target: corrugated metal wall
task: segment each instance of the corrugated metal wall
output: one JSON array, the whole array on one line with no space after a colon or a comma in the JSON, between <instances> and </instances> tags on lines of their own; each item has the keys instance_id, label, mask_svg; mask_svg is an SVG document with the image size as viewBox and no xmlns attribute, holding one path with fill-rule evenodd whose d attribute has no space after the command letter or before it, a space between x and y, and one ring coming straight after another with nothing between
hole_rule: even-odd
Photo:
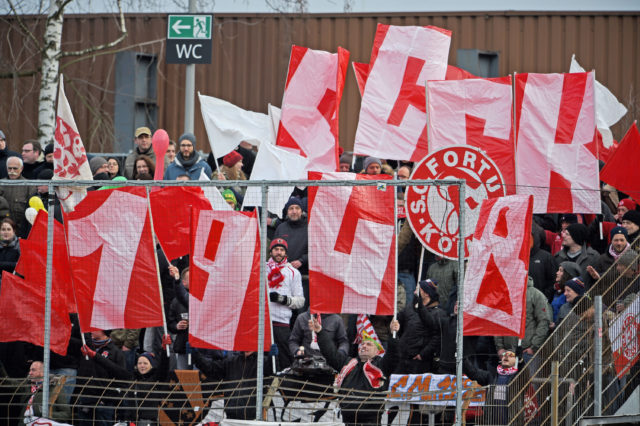
<instances>
[{"instance_id":1,"label":"corrugated metal wall","mask_svg":"<svg viewBox=\"0 0 640 426\"><path fill-rule=\"evenodd\" d=\"M452 30L453 36L449 62L455 66L457 48L499 51L500 57L500 75L514 72L567 72L572 52L586 69L596 69L596 77L627 105L632 100L634 110L614 130L614 136L620 138L640 109L640 13L608 12L601 13L488 12L478 13L319 15L216 15L212 64L196 66L196 91L222 98L247 109L266 112L268 102L280 107L291 44L332 51L341 46L351 51L351 61L368 62L377 23L400 25L434 25ZM130 49L159 55L158 83L159 125L167 130L172 138L178 137L183 128L183 114L185 65L167 65L164 61L164 40L166 32L166 15L127 15L128 38L117 48L89 59L64 58L62 68L66 81L66 92L88 151L112 152L115 51ZM39 76L0 80L0 126L10 139L10 148L17 149L22 140L36 135ZM63 44L65 50L73 50L107 42L117 37L116 17L101 15L74 15L65 18ZM26 70L36 62L35 51L28 40L14 28L15 18L0 18L0 75L14 69ZM340 144L348 150L353 144L360 100L352 70L349 70L340 115ZM198 105L196 108L196 134L199 148L209 151ZM24 23L38 32L38 19L27 16Z\"/></svg>"}]
</instances>

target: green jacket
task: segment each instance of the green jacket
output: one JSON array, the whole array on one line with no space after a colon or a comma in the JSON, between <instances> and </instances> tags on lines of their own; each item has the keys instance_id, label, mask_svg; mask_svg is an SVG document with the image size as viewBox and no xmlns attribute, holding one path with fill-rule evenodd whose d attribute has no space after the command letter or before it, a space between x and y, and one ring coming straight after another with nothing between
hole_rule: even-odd
<instances>
[{"instance_id":1,"label":"green jacket","mask_svg":"<svg viewBox=\"0 0 640 426\"><path fill-rule=\"evenodd\" d=\"M71 415L70 406L66 402L66 395L63 390L60 388L54 403L50 405L48 419L61 423L65 423L71 421ZM42 402L43 392L41 387L35 393L32 403L33 414L34 420L42 416ZM21 412L24 413L27 409L28 403L31 396L31 385L28 381L26 382L22 381L22 385L19 392L23 397L23 408ZM62 388L62 384L55 385L52 381L50 388L50 397L56 394L58 386Z\"/></svg>"}]
</instances>

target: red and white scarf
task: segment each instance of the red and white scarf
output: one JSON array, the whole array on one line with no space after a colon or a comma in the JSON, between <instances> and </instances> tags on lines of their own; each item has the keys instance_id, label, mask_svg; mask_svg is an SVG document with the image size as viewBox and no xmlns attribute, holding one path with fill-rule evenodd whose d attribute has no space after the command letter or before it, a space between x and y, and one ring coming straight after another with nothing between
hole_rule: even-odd
<instances>
[{"instance_id":1,"label":"red and white scarf","mask_svg":"<svg viewBox=\"0 0 640 426\"><path fill-rule=\"evenodd\" d=\"M384 375L381 369L372 364L371 360L368 360L362 367L368 382L374 389L380 388L383 384ZM342 369L334 381L334 386L340 387L348 374L351 373L358 363L358 358L352 358Z\"/></svg>"},{"instance_id":2,"label":"red and white scarf","mask_svg":"<svg viewBox=\"0 0 640 426\"><path fill-rule=\"evenodd\" d=\"M268 284L270 289L277 289L281 287L284 280L281 270L287 265L287 258L285 257L281 262L277 262L271 258L268 260L267 264L269 268L268 280Z\"/></svg>"},{"instance_id":3,"label":"red and white scarf","mask_svg":"<svg viewBox=\"0 0 640 426\"><path fill-rule=\"evenodd\" d=\"M507 368L505 368L500 365L497 366L497 371L499 375L512 375L516 373L517 373L518 369L516 366Z\"/></svg>"}]
</instances>

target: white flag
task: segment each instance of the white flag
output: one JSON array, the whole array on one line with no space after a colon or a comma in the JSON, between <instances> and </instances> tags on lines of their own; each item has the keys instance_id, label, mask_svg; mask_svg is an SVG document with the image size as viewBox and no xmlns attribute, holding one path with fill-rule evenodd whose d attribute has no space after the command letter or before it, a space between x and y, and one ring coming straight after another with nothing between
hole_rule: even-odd
<instances>
[{"instance_id":1,"label":"white flag","mask_svg":"<svg viewBox=\"0 0 640 426\"><path fill-rule=\"evenodd\" d=\"M198 93L203 119L212 151L217 158L224 156L235 149L243 140L253 145L259 145L263 142L269 142L272 137L271 119L265 114L245 110L226 101Z\"/></svg>"},{"instance_id":2,"label":"white flag","mask_svg":"<svg viewBox=\"0 0 640 426\"><path fill-rule=\"evenodd\" d=\"M87 158L84 146L64 91L63 82L63 74L59 78L59 88L54 145L54 180L92 180L93 178ZM85 197L87 192L85 187L58 187L56 192L66 212L71 212L80 201Z\"/></svg>"},{"instance_id":3,"label":"white flag","mask_svg":"<svg viewBox=\"0 0 640 426\"><path fill-rule=\"evenodd\" d=\"M275 144L276 139L280 121L281 117L281 109L273 105L268 104L268 114L270 118L272 125L272 132L273 140L270 141L270 143Z\"/></svg>"},{"instance_id":4,"label":"white flag","mask_svg":"<svg viewBox=\"0 0 640 426\"><path fill-rule=\"evenodd\" d=\"M613 143L613 137L609 127L618 122L627 112L627 108L617 100L608 88L596 80L595 83L595 103L596 125L602 136L603 144L605 148L611 147ZM571 58L570 73L585 72L575 58L575 53Z\"/></svg>"},{"instance_id":5,"label":"white flag","mask_svg":"<svg viewBox=\"0 0 640 426\"><path fill-rule=\"evenodd\" d=\"M306 173L305 169L308 163L308 159L270 144L265 143L260 146L254 164L250 180L293 180L306 179ZM293 186L270 186L268 196L268 211L280 215L293 190ZM244 198L243 206L261 206L262 198L260 187L253 186L248 188Z\"/></svg>"},{"instance_id":6,"label":"white flag","mask_svg":"<svg viewBox=\"0 0 640 426\"><path fill-rule=\"evenodd\" d=\"M217 187L213 186L201 186L202 189L206 197L209 201L213 210L232 210L231 206L225 201ZM203 167L198 181L210 181L206 174L206 173Z\"/></svg>"}]
</instances>

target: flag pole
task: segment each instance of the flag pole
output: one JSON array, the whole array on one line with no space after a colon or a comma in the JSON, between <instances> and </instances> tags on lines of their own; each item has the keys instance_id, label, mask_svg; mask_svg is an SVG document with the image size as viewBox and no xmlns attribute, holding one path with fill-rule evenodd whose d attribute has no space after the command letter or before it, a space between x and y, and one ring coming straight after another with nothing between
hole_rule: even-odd
<instances>
[{"instance_id":1,"label":"flag pole","mask_svg":"<svg viewBox=\"0 0 640 426\"><path fill-rule=\"evenodd\" d=\"M397 199L398 185L393 185L394 199L394 246L395 244L394 253L395 258L394 263L394 286L393 321L397 321L397 297L398 275L398 224L397 203ZM397 182L397 171L395 171L393 177L396 184ZM393 338L396 338L396 331L393 331L392 334Z\"/></svg>"},{"instance_id":2,"label":"flag pole","mask_svg":"<svg viewBox=\"0 0 640 426\"><path fill-rule=\"evenodd\" d=\"M163 325L164 335L168 335L167 325L165 313L164 308L164 302L161 279L160 274L158 258L156 246L158 244L157 239L154 228L154 224L150 202L149 186L145 186L146 194L147 205L151 230L152 235L153 239L153 249L156 271L161 307L162 319ZM166 347L167 357L171 356L169 346Z\"/></svg>"},{"instance_id":3,"label":"flag pole","mask_svg":"<svg viewBox=\"0 0 640 426\"><path fill-rule=\"evenodd\" d=\"M267 214L266 207L268 199L268 186L262 185L262 208L260 211L260 222L258 227L260 240L260 280L261 284L259 288L258 331L256 385L257 383L256 396L256 421L262 420L264 371L264 347L265 309L266 289L264 284L266 281L266 260L265 251L267 239L266 224Z\"/></svg>"},{"instance_id":4,"label":"flag pole","mask_svg":"<svg viewBox=\"0 0 640 426\"><path fill-rule=\"evenodd\" d=\"M459 185L459 229L458 252L458 308L456 342L456 397L455 424L458 426L462 425L462 399L463 383L462 379L463 373L463 325L464 303L464 271L465 249L465 237L464 233L465 225L465 202L466 196L465 192L466 188L466 181L462 181Z\"/></svg>"},{"instance_id":5,"label":"flag pole","mask_svg":"<svg viewBox=\"0 0 640 426\"><path fill-rule=\"evenodd\" d=\"M49 414L49 393L50 389L49 384L50 362L51 316L52 304L52 287L53 265L53 252L54 246L53 242L54 236L53 228L54 210L54 195L52 182L48 186L49 193L48 196L48 215L47 244L46 267L45 300L44 331L43 354L43 396L42 415L46 418Z\"/></svg>"},{"instance_id":6,"label":"flag pole","mask_svg":"<svg viewBox=\"0 0 640 426\"><path fill-rule=\"evenodd\" d=\"M516 138L517 136L516 119L516 71L513 72L512 87L512 116L513 138L514 165L514 170L518 170L517 165L517 155L516 151L517 145ZM516 172L515 180L514 185L515 183L514 193L517 192L518 181L518 177Z\"/></svg>"}]
</instances>

